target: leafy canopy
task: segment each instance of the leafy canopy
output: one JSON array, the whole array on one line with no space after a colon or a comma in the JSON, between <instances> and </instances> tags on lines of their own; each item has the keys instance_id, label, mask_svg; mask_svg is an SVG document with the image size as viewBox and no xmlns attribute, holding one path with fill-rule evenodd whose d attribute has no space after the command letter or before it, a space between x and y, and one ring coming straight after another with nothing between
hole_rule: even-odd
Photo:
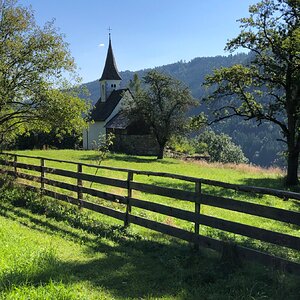
<instances>
[{"instance_id":1,"label":"leafy canopy","mask_svg":"<svg viewBox=\"0 0 300 300\"><path fill-rule=\"evenodd\" d=\"M237 115L247 120L254 119L260 124L264 122L270 122L279 126L282 134L282 139L287 145L288 161L287 184L294 184L298 182L297 173L300 145L300 0L264 0L249 7L250 16L239 20L241 24L241 32L238 36L227 43L226 50L233 51L243 48L251 51L252 58L248 65L237 65L227 68L221 68L214 71L213 75L207 77L205 84L216 88L205 100L214 101L216 105L211 123L220 121Z\"/></svg>"},{"instance_id":2,"label":"leafy canopy","mask_svg":"<svg viewBox=\"0 0 300 300\"><path fill-rule=\"evenodd\" d=\"M0 122L0 145L12 138L18 133L37 128L44 131L49 131L51 127L58 131L78 131L84 124L82 113L86 112L88 108L86 104L79 99L71 88L78 83L75 64L63 36L54 26L53 21L47 23L41 28L35 22L33 11L29 8L18 5L16 1L10 0L2 0L0 4ZM68 75L68 80L64 79Z\"/></svg>"},{"instance_id":3,"label":"leafy canopy","mask_svg":"<svg viewBox=\"0 0 300 300\"><path fill-rule=\"evenodd\" d=\"M124 106L124 109L130 118L135 119L142 119L152 130L160 147L158 158L162 158L165 145L172 135L180 134L187 130L188 126L186 113L190 106L196 104L189 90L180 82L171 77L156 71L151 71L142 79L145 85L145 89L141 88L137 77L132 83L133 93L133 97L129 99Z\"/></svg>"},{"instance_id":4,"label":"leafy canopy","mask_svg":"<svg viewBox=\"0 0 300 300\"><path fill-rule=\"evenodd\" d=\"M234 144L231 137L223 133L217 134L211 130L206 130L196 138L199 149L196 148L198 152L202 151L207 152L212 162L231 163L239 164L240 163L247 163L248 161L243 152L240 146Z\"/></svg>"}]
</instances>

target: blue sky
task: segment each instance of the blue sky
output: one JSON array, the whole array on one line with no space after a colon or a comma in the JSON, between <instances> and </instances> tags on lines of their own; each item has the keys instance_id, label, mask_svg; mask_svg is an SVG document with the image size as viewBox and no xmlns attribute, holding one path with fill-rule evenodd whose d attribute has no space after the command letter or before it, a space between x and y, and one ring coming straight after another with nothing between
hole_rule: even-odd
<instances>
[{"instance_id":1,"label":"blue sky","mask_svg":"<svg viewBox=\"0 0 300 300\"><path fill-rule=\"evenodd\" d=\"M108 27L112 27L112 43L119 71L131 70L131 71L168 64L181 60L188 61L196 57L221 55L225 54L223 50L227 40L236 36L239 31L239 25L236 20L242 17L248 16L248 6L259 1L255 0L187 0L183 1L175 0L116 0L112 1L94 0L20 0L19 3L32 6L37 22L41 25L54 18L56 26L66 35L66 40L70 45L71 52L79 68L79 73L85 83L98 79L101 75L107 51L108 33Z\"/></svg>"}]
</instances>

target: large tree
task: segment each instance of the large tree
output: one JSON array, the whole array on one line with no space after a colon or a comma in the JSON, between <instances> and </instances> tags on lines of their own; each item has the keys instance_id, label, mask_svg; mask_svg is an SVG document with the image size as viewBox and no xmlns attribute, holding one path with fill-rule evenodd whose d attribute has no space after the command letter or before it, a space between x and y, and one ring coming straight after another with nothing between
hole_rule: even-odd
<instances>
[{"instance_id":1,"label":"large tree","mask_svg":"<svg viewBox=\"0 0 300 300\"><path fill-rule=\"evenodd\" d=\"M246 120L254 119L259 123L264 122L271 122L280 127L282 134L281 141L287 144L287 170L286 185L298 185L298 169L300 146L300 0L265 0L249 7L250 17L239 19L241 32L238 36L227 43L226 49L232 51L242 48L252 51L252 60L246 65L237 65L227 68L222 68L214 71L213 75L207 77L205 84L214 89L206 99L215 103L214 117L210 122L215 122L236 116L242 117Z\"/></svg>"},{"instance_id":2,"label":"large tree","mask_svg":"<svg viewBox=\"0 0 300 300\"><path fill-rule=\"evenodd\" d=\"M64 41L63 37L54 26L53 22L46 23L42 29L35 22L33 11L29 8L18 5L15 0L1 0L0 5L0 146L15 135L26 130L35 129L47 131L51 130L79 131L84 124L81 114L87 110L87 105L76 96L70 84L77 84L76 77L76 67L68 49L68 44ZM68 75L71 80L64 80Z\"/></svg>"},{"instance_id":3,"label":"large tree","mask_svg":"<svg viewBox=\"0 0 300 300\"><path fill-rule=\"evenodd\" d=\"M196 104L188 88L184 86L181 82L171 77L155 71L151 71L143 78L144 88L140 88L140 83L137 77L131 82L131 86L133 93L133 98L128 99L127 103L125 103L124 108L130 118L135 119L142 119L152 129L159 146L158 159L162 159L165 147L171 136L182 133L187 129L187 118L186 113L189 107Z\"/></svg>"}]
</instances>

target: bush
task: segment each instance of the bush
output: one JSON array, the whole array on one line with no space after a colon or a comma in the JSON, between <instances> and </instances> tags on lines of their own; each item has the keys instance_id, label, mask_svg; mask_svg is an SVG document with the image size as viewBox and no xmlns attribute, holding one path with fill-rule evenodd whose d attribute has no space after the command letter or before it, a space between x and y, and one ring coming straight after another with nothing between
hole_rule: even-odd
<instances>
[{"instance_id":1,"label":"bush","mask_svg":"<svg viewBox=\"0 0 300 300\"><path fill-rule=\"evenodd\" d=\"M195 142L193 139L189 139L185 137L179 136L174 136L169 140L168 145L169 148L174 151L190 155L195 154L196 151L195 146Z\"/></svg>"},{"instance_id":2,"label":"bush","mask_svg":"<svg viewBox=\"0 0 300 300\"><path fill-rule=\"evenodd\" d=\"M197 137L196 152L200 153L206 151L210 157L211 162L232 163L247 163L248 161L243 152L240 146L233 143L231 137L225 134L217 134L211 130L205 131Z\"/></svg>"}]
</instances>

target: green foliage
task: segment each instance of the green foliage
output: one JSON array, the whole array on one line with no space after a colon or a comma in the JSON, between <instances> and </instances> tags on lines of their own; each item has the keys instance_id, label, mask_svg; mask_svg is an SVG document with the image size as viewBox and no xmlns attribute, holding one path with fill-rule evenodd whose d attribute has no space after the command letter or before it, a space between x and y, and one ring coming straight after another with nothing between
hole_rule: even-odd
<instances>
[{"instance_id":1,"label":"green foliage","mask_svg":"<svg viewBox=\"0 0 300 300\"><path fill-rule=\"evenodd\" d=\"M238 36L227 43L227 50L232 51L242 48L252 51L253 57L247 66L238 64L230 67L215 70L213 74L206 79L206 86L217 88L207 97L207 101L215 101L225 99L214 112L214 118L211 123L227 119L237 115L247 120L256 120L260 125L263 121L272 123L280 129L282 137L281 141L286 142L288 153L287 184L294 185L298 183L298 170L300 146L300 103L299 99L300 87L300 9L299 0L292 1L286 0L265 0L249 7L250 17L240 19L241 27L241 32Z\"/></svg>"},{"instance_id":2,"label":"green foliage","mask_svg":"<svg viewBox=\"0 0 300 300\"><path fill-rule=\"evenodd\" d=\"M100 167L101 164L107 157L113 144L115 137L116 136L112 133L110 133L106 135L99 135L98 140L98 142L94 141L93 140L94 146L93 144L93 149L95 149L97 154L96 153L97 163ZM98 173L99 169L96 169L95 174L95 175ZM90 187L92 187L93 183L92 181L90 184Z\"/></svg>"},{"instance_id":3,"label":"green foliage","mask_svg":"<svg viewBox=\"0 0 300 300\"><path fill-rule=\"evenodd\" d=\"M163 158L163 151L168 140L174 135L180 134L188 128L186 120L186 112L191 106L196 104L188 89L180 82L171 77L155 71L150 71L143 79L146 86L145 90L140 88L136 78L135 89L135 93L133 98L128 99L123 108L129 117L135 119L142 119L149 125L153 132L160 147L158 158Z\"/></svg>"},{"instance_id":4,"label":"green foliage","mask_svg":"<svg viewBox=\"0 0 300 300\"><path fill-rule=\"evenodd\" d=\"M4 175L1 175L0 180L0 202L3 201L9 202L16 206L23 207L24 207L34 199L35 199L36 195L33 193L29 191L25 193L24 194L24 189L19 186L15 184L14 179L13 177Z\"/></svg>"},{"instance_id":5,"label":"green foliage","mask_svg":"<svg viewBox=\"0 0 300 300\"><path fill-rule=\"evenodd\" d=\"M141 82L137 73L136 73L133 75L133 79L130 79L128 86L133 96L138 95L141 91Z\"/></svg>"},{"instance_id":6,"label":"green foliage","mask_svg":"<svg viewBox=\"0 0 300 300\"><path fill-rule=\"evenodd\" d=\"M186 137L180 136L172 136L168 143L168 147L172 150L178 152L191 155L194 154L195 154L196 151L195 146L195 141Z\"/></svg>"},{"instance_id":7,"label":"green foliage","mask_svg":"<svg viewBox=\"0 0 300 300\"><path fill-rule=\"evenodd\" d=\"M196 138L198 142L196 147L196 151L201 153L201 151L206 150L206 151L210 157L210 160L214 162L229 163L237 163L235 164L243 163L247 163L248 159L244 155L242 151L240 146L235 145L232 141L231 137L225 134L217 134L210 130L206 130Z\"/></svg>"},{"instance_id":8,"label":"green foliage","mask_svg":"<svg viewBox=\"0 0 300 300\"><path fill-rule=\"evenodd\" d=\"M54 26L53 22L46 23L42 29L35 22L33 11L29 8L17 5L16 1L10 0L5 0L0 2L0 80L0 143L2 147L20 133L35 129L47 132L54 128L58 135L74 131L79 132L85 124L81 115L89 110L87 104L76 96L75 90L70 88L78 83L74 61L68 49L68 45ZM65 80L62 74L69 74L70 81Z\"/></svg>"},{"instance_id":9,"label":"green foliage","mask_svg":"<svg viewBox=\"0 0 300 300\"><path fill-rule=\"evenodd\" d=\"M101 135L98 137L98 141L93 141L93 146L92 148L96 150L97 154L97 164L100 165L103 160L107 157L114 142L115 136L113 133L110 133L106 135Z\"/></svg>"}]
</instances>

